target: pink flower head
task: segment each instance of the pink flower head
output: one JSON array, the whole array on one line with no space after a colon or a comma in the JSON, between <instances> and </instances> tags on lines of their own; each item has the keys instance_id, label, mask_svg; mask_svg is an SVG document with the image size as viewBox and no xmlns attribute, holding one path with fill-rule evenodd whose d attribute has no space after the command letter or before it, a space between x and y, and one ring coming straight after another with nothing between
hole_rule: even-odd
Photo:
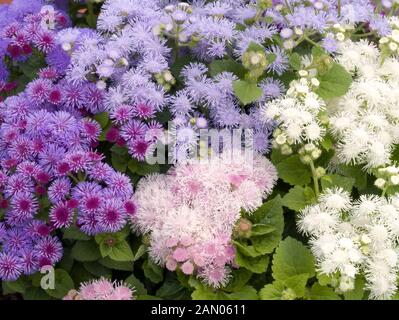
<instances>
[{"instance_id":1,"label":"pink flower head","mask_svg":"<svg viewBox=\"0 0 399 320\"><path fill-rule=\"evenodd\" d=\"M188 251L186 249L182 248L176 248L173 253L173 257L176 261L180 262L184 262L185 261L189 258Z\"/></svg>"}]
</instances>

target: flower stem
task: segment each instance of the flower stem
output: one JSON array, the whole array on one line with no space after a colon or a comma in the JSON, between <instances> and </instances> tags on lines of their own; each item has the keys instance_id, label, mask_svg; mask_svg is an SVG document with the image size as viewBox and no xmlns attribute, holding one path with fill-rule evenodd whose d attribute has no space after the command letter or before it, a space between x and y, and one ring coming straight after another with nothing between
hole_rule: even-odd
<instances>
[{"instance_id":1,"label":"flower stem","mask_svg":"<svg viewBox=\"0 0 399 320\"><path fill-rule=\"evenodd\" d=\"M312 174L314 185L314 189L316 197L317 198L318 198L320 193L318 177L317 176L316 171L313 160L310 162L310 166L312 173Z\"/></svg>"},{"instance_id":2,"label":"flower stem","mask_svg":"<svg viewBox=\"0 0 399 320\"><path fill-rule=\"evenodd\" d=\"M340 17L341 15L341 0L338 0L337 5L338 16Z\"/></svg>"}]
</instances>

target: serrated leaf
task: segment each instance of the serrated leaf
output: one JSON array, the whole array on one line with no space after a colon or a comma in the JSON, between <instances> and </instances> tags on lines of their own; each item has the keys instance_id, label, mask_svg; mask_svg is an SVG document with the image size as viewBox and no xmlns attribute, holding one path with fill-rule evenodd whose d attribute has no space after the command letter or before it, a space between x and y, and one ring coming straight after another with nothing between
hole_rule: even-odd
<instances>
[{"instance_id":1,"label":"serrated leaf","mask_svg":"<svg viewBox=\"0 0 399 320\"><path fill-rule=\"evenodd\" d=\"M137 279L133 274L126 278L125 281L126 283L131 285L135 290L135 295L146 295L147 293L147 291L145 287L139 279Z\"/></svg>"},{"instance_id":2,"label":"serrated leaf","mask_svg":"<svg viewBox=\"0 0 399 320\"><path fill-rule=\"evenodd\" d=\"M335 293L333 289L329 287L325 286L321 286L320 284L316 282L312 287L310 290L309 297L310 300L341 300L337 293Z\"/></svg>"},{"instance_id":3,"label":"serrated leaf","mask_svg":"<svg viewBox=\"0 0 399 320\"><path fill-rule=\"evenodd\" d=\"M299 155L293 155L283 160L277 164L277 168L279 176L283 181L292 185L301 185L303 186L309 184L311 181L311 175L310 168L304 164L300 160Z\"/></svg>"},{"instance_id":4,"label":"serrated leaf","mask_svg":"<svg viewBox=\"0 0 399 320\"><path fill-rule=\"evenodd\" d=\"M245 244L241 243L238 241L233 241L234 244L237 250L239 251L244 255L250 257L256 257L262 255L252 246Z\"/></svg>"},{"instance_id":5,"label":"serrated leaf","mask_svg":"<svg viewBox=\"0 0 399 320\"><path fill-rule=\"evenodd\" d=\"M365 290L364 285L365 287L365 282L363 278L357 277L355 280L355 286L354 290L347 292L343 293L345 300L362 300L364 296Z\"/></svg>"},{"instance_id":6,"label":"serrated leaf","mask_svg":"<svg viewBox=\"0 0 399 320\"><path fill-rule=\"evenodd\" d=\"M244 67L239 63L231 59L225 59L221 60L213 60L209 66L210 74L213 78L214 77L218 74L224 72L230 72L234 74L239 78L243 78L245 75L246 71Z\"/></svg>"},{"instance_id":7,"label":"serrated leaf","mask_svg":"<svg viewBox=\"0 0 399 320\"><path fill-rule=\"evenodd\" d=\"M244 286L237 291L232 293L226 294L225 295L227 299L232 300L258 300L259 298L256 289L251 286Z\"/></svg>"},{"instance_id":8,"label":"serrated leaf","mask_svg":"<svg viewBox=\"0 0 399 320\"><path fill-rule=\"evenodd\" d=\"M246 269L258 274L262 273L266 271L269 264L269 256L267 255L260 256L256 257L255 258L246 256L240 253L241 252L237 250L235 258L235 262L240 266L246 268Z\"/></svg>"},{"instance_id":9,"label":"serrated leaf","mask_svg":"<svg viewBox=\"0 0 399 320\"><path fill-rule=\"evenodd\" d=\"M152 282L156 284L156 283L160 283L163 279L163 269L159 266L157 265L149 259L147 259L143 264L143 270L146 277L147 278Z\"/></svg>"},{"instance_id":10,"label":"serrated leaf","mask_svg":"<svg viewBox=\"0 0 399 320\"><path fill-rule=\"evenodd\" d=\"M301 57L298 53L292 53L289 58L289 62L291 66L294 70L300 70L302 68Z\"/></svg>"},{"instance_id":11,"label":"serrated leaf","mask_svg":"<svg viewBox=\"0 0 399 320\"><path fill-rule=\"evenodd\" d=\"M109 121L109 116L107 112L101 112L103 113L98 113L94 116L94 120L96 120L100 125L102 129L104 129L106 128Z\"/></svg>"},{"instance_id":12,"label":"serrated leaf","mask_svg":"<svg viewBox=\"0 0 399 320\"><path fill-rule=\"evenodd\" d=\"M63 229L63 238L65 239L76 240L80 240L85 241L90 240L90 237L82 232L80 229L75 226L71 226L71 227Z\"/></svg>"},{"instance_id":13,"label":"serrated leaf","mask_svg":"<svg viewBox=\"0 0 399 320\"><path fill-rule=\"evenodd\" d=\"M264 224L272 226L276 229L275 230L267 234L261 236L257 236L251 237L252 246L253 245L257 252L264 254L271 253L276 247L279 243L281 239L282 234L284 227L284 221L282 203L280 195L275 197L275 198L266 202L253 213L250 218L253 223L258 224Z\"/></svg>"},{"instance_id":14,"label":"serrated leaf","mask_svg":"<svg viewBox=\"0 0 399 320\"><path fill-rule=\"evenodd\" d=\"M223 288L223 290L229 292L238 291L247 284L250 279L252 276L252 272L244 268L240 268L232 271L230 280L227 286Z\"/></svg>"},{"instance_id":15,"label":"serrated leaf","mask_svg":"<svg viewBox=\"0 0 399 320\"><path fill-rule=\"evenodd\" d=\"M124 156L114 153L112 153L111 156L112 167L121 172L126 172L126 170L128 166L128 156Z\"/></svg>"},{"instance_id":16,"label":"serrated leaf","mask_svg":"<svg viewBox=\"0 0 399 320\"><path fill-rule=\"evenodd\" d=\"M315 274L314 258L312 254L309 249L305 247L302 243L288 236L286 239L280 242L273 257L272 267L273 277L274 279L284 281L291 277L303 274L307 274L309 278L314 276Z\"/></svg>"},{"instance_id":17,"label":"serrated leaf","mask_svg":"<svg viewBox=\"0 0 399 320\"><path fill-rule=\"evenodd\" d=\"M106 267L97 262L87 262L83 263L84 268L92 274L96 276L96 277L100 277L111 278L112 274L112 271Z\"/></svg>"},{"instance_id":18,"label":"serrated leaf","mask_svg":"<svg viewBox=\"0 0 399 320\"><path fill-rule=\"evenodd\" d=\"M70 290L75 288L74 287L74 283L70 275L65 270L61 269L55 269L54 274L55 278L54 289L45 289L46 293L52 297L59 299L60 299L67 295Z\"/></svg>"},{"instance_id":19,"label":"serrated leaf","mask_svg":"<svg viewBox=\"0 0 399 320\"><path fill-rule=\"evenodd\" d=\"M347 192L351 192L355 183L355 179L350 177L345 177L337 174L333 174L331 175L327 175L322 177L320 181L323 189L331 188L338 187L336 188L341 188Z\"/></svg>"},{"instance_id":20,"label":"serrated leaf","mask_svg":"<svg viewBox=\"0 0 399 320\"><path fill-rule=\"evenodd\" d=\"M122 240L124 241L119 242L109 248L111 248L111 250L108 256L113 260L118 261L132 261L134 260L134 256L129 244L126 240Z\"/></svg>"},{"instance_id":21,"label":"serrated leaf","mask_svg":"<svg viewBox=\"0 0 399 320\"><path fill-rule=\"evenodd\" d=\"M261 88L256 85L258 84L242 80L238 80L233 82L233 88L234 92L237 97L241 102L243 105L247 105L258 100L262 96L263 92Z\"/></svg>"},{"instance_id":22,"label":"serrated leaf","mask_svg":"<svg viewBox=\"0 0 399 320\"><path fill-rule=\"evenodd\" d=\"M73 247L71 252L71 256L76 260L83 262L89 262L98 260L101 256L98 246L93 240L89 241L77 241Z\"/></svg>"},{"instance_id":23,"label":"serrated leaf","mask_svg":"<svg viewBox=\"0 0 399 320\"><path fill-rule=\"evenodd\" d=\"M276 230L276 227L272 226L273 225L261 224L254 224L252 227L251 232L251 236L262 236L270 233Z\"/></svg>"},{"instance_id":24,"label":"serrated leaf","mask_svg":"<svg viewBox=\"0 0 399 320\"><path fill-rule=\"evenodd\" d=\"M291 188L287 194L282 198L282 205L290 209L298 212L300 211L308 205L308 201L305 195L305 190L303 187L299 186L294 186L296 187Z\"/></svg>"},{"instance_id":25,"label":"serrated leaf","mask_svg":"<svg viewBox=\"0 0 399 320\"><path fill-rule=\"evenodd\" d=\"M309 278L309 274L300 274L287 278L283 281L285 286L293 290L298 298L304 297L305 293L306 285Z\"/></svg>"},{"instance_id":26,"label":"serrated leaf","mask_svg":"<svg viewBox=\"0 0 399 320\"><path fill-rule=\"evenodd\" d=\"M323 99L329 99L339 97L345 95L349 89L352 82L352 78L350 74L346 71L344 67L335 62L330 69L319 77L320 85L316 91L317 94Z\"/></svg>"},{"instance_id":27,"label":"serrated leaf","mask_svg":"<svg viewBox=\"0 0 399 320\"><path fill-rule=\"evenodd\" d=\"M133 271L133 263L128 261L117 261L113 260L108 257L106 257L99 260L98 261L100 264L108 268L117 270L128 271Z\"/></svg>"},{"instance_id":28,"label":"serrated leaf","mask_svg":"<svg viewBox=\"0 0 399 320\"><path fill-rule=\"evenodd\" d=\"M271 284L267 284L264 288L260 290L259 295L261 300L281 300L283 291L285 290L285 288L284 284L280 281L275 281Z\"/></svg>"},{"instance_id":29,"label":"serrated leaf","mask_svg":"<svg viewBox=\"0 0 399 320\"><path fill-rule=\"evenodd\" d=\"M179 281L175 279L167 279L157 291L155 295L163 299L172 300L178 300L189 299L190 295L189 291L181 285Z\"/></svg>"}]
</instances>

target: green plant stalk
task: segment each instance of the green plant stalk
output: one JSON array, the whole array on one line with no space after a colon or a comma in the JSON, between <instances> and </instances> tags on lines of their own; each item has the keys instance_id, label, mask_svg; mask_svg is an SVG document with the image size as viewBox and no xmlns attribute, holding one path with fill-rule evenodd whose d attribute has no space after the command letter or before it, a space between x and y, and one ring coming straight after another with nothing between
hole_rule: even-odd
<instances>
[{"instance_id":1,"label":"green plant stalk","mask_svg":"<svg viewBox=\"0 0 399 320\"><path fill-rule=\"evenodd\" d=\"M316 197L317 198L319 197L320 191L318 178L316 172L316 171L313 160L309 163L311 169L312 175L312 176L314 184L314 189Z\"/></svg>"}]
</instances>

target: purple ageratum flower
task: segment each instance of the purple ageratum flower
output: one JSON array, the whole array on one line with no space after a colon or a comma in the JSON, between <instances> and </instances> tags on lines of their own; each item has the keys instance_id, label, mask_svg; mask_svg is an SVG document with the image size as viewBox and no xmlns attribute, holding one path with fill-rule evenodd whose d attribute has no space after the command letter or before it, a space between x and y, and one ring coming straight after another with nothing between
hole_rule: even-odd
<instances>
[{"instance_id":1,"label":"purple ageratum flower","mask_svg":"<svg viewBox=\"0 0 399 320\"><path fill-rule=\"evenodd\" d=\"M94 120L90 119L83 119L80 123L81 131L81 135L90 142L93 142L98 141L101 131L101 127L99 123Z\"/></svg>"},{"instance_id":2,"label":"purple ageratum flower","mask_svg":"<svg viewBox=\"0 0 399 320\"><path fill-rule=\"evenodd\" d=\"M61 161L65 159L66 151L64 148L60 147L55 144L49 144L44 150L39 153L38 158L38 162L41 167L49 172L53 172L56 170L57 166Z\"/></svg>"},{"instance_id":3,"label":"purple ageratum flower","mask_svg":"<svg viewBox=\"0 0 399 320\"><path fill-rule=\"evenodd\" d=\"M98 213L96 212L89 212L83 213L85 212L80 212L78 216L77 223L78 227L85 233L89 235L94 235L102 231L99 221Z\"/></svg>"},{"instance_id":4,"label":"purple ageratum flower","mask_svg":"<svg viewBox=\"0 0 399 320\"><path fill-rule=\"evenodd\" d=\"M54 36L54 34L48 31L41 30L35 34L33 38L33 42L36 47L41 51L46 54L50 52L55 48L56 44Z\"/></svg>"},{"instance_id":5,"label":"purple ageratum flower","mask_svg":"<svg viewBox=\"0 0 399 320\"><path fill-rule=\"evenodd\" d=\"M24 249L20 252L19 257L20 255L20 265L22 269L22 272L26 275L31 275L38 271L39 269L38 259L33 251Z\"/></svg>"},{"instance_id":6,"label":"purple ageratum flower","mask_svg":"<svg viewBox=\"0 0 399 320\"><path fill-rule=\"evenodd\" d=\"M95 182L91 182L85 181L86 182L81 182L76 185L73 189L72 192L72 198L77 200L79 201L84 197L85 197L89 194L101 194L102 190L102 189L101 185Z\"/></svg>"},{"instance_id":7,"label":"purple ageratum flower","mask_svg":"<svg viewBox=\"0 0 399 320\"><path fill-rule=\"evenodd\" d=\"M281 97L281 96L285 90L284 84L279 80L277 79L269 78L265 78L260 84L261 89L262 87L263 93L263 97L260 99L262 102L274 99Z\"/></svg>"},{"instance_id":8,"label":"purple ageratum flower","mask_svg":"<svg viewBox=\"0 0 399 320\"><path fill-rule=\"evenodd\" d=\"M380 16L376 16L371 19L369 23L370 29L377 32L380 36L386 36L391 33L392 30L388 20L387 18Z\"/></svg>"},{"instance_id":9,"label":"purple ageratum flower","mask_svg":"<svg viewBox=\"0 0 399 320\"><path fill-rule=\"evenodd\" d=\"M239 124L240 120L240 112L237 108L233 107L223 107L225 108L220 107L217 111L216 117L215 118L220 127L233 127Z\"/></svg>"},{"instance_id":10,"label":"purple ageratum flower","mask_svg":"<svg viewBox=\"0 0 399 320\"><path fill-rule=\"evenodd\" d=\"M21 174L15 174L10 177L9 178L7 183L5 187L4 193L6 197L10 197L14 195L14 194L23 193L33 193L34 191L34 186L32 181L31 180L27 180L25 176Z\"/></svg>"},{"instance_id":11,"label":"purple ageratum flower","mask_svg":"<svg viewBox=\"0 0 399 320\"><path fill-rule=\"evenodd\" d=\"M7 230L5 224L2 222L0 222L0 243L3 242L6 237L7 233Z\"/></svg>"},{"instance_id":12,"label":"purple ageratum flower","mask_svg":"<svg viewBox=\"0 0 399 320\"><path fill-rule=\"evenodd\" d=\"M2 81L6 82L8 80L9 76L9 72L7 67L1 58L1 55L0 57L0 81Z\"/></svg>"},{"instance_id":13,"label":"purple ageratum flower","mask_svg":"<svg viewBox=\"0 0 399 320\"><path fill-rule=\"evenodd\" d=\"M263 154L269 151L270 149L269 133L267 131L261 130L256 130L253 134L253 146L254 150L262 154Z\"/></svg>"},{"instance_id":14,"label":"purple ageratum flower","mask_svg":"<svg viewBox=\"0 0 399 320\"><path fill-rule=\"evenodd\" d=\"M20 217L20 221L26 221L32 218L37 213L38 207L38 203L36 198L32 193L20 192L16 194L11 198L11 209L14 215Z\"/></svg>"},{"instance_id":15,"label":"purple ageratum flower","mask_svg":"<svg viewBox=\"0 0 399 320\"><path fill-rule=\"evenodd\" d=\"M103 202L103 200L102 193L95 194L93 193L89 193L81 198L79 202L79 209L85 213L90 212L94 213L98 211L101 206Z\"/></svg>"},{"instance_id":16,"label":"purple ageratum flower","mask_svg":"<svg viewBox=\"0 0 399 320\"><path fill-rule=\"evenodd\" d=\"M33 252L36 255L41 266L45 265L44 262L48 262L53 265L61 260L63 252L63 247L59 240L55 237L48 236L38 240L34 247Z\"/></svg>"},{"instance_id":17,"label":"purple ageratum flower","mask_svg":"<svg viewBox=\"0 0 399 320\"><path fill-rule=\"evenodd\" d=\"M144 137L147 130L147 128L146 124L138 120L132 120L127 123L121 126L121 135L126 141L133 140Z\"/></svg>"},{"instance_id":18,"label":"purple ageratum flower","mask_svg":"<svg viewBox=\"0 0 399 320\"><path fill-rule=\"evenodd\" d=\"M12 281L17 280L20 275L21 275L22 271L20 258L17 257L17 256L10 253L6 253L2 252L1 254L0 252L0 279L4 280L5 281Z\"/></svg>"},{"instance_id":19,"label":"purple ageratum flower","mask_svg":"<svg viewBox=\"0 0 399 320\"><path fill-rule=\"evenodd\" d=\"M71 188L71 182L69 178L65 177L62 177L57 179L52 182L48 189L48 197L51 203L55 204L60 202L64 200L69 195Z\"/></svg>"},{"instance_id":20,"label":"purple ageratum flower","mask_svg":"<svg viewBox=\"0 0 399 320\"><path fill-rule=\"evenodd\" d=\"M33 102L38 105L43 103L46 101L51 90L53 85L51 81L46 79L37 79L28 84L26 89L26 93L29 99Z\"/></svg>"},{"instance_id":21,"label":"purple ageratum flower","mask_svg":"<svg viewBox=\"0 0 399 320\"><path fill-rule=\"evenodd\" d=\"M103 112L105 109L104 103L105 99L105 95L103 90L98 89L96 85L91 83L85 86L85 109L94 114L101 112Z\"/></svg>"},{"instance_id":22,"label":"purple ageratum flower","mask_svg":"<svg viewBox=\"0 0 399 320\"><path fill-rule=\"evenodd\" d=\"M105 163L103 163L99 162L94 164L87 170L88 174L88 177L94 180L101 181L106 180L114 171L112 167Z\"/></svg>"},{"instance_id":23,"label":"purple ageratum flower","mask_svg":"<svg viewBox=\"0 0 399 320\"><path fill-rule=\"evenodd\" d=\"M70 83L65 83L64 87L63 104L67 110L83 109L85 104L85 91L83 87L82 89L82 84L78 86Z\"/></svg>"},{"instance_id":24,"label":"purple ageratum flower","mask_svg":"<svg viewBox=\"0 0 399 320\"><path fill-rule=\"evenodd\" d=\"M27 135L29 138L38 137L42 137L50 133L50 125L51 113L45 110L38 110L30 113L26 118L26 127L25 131Z\"/></svg>"},{"instance_id":25,"label":"purple ageratum flower","mask_svg":"<svg viewBox=\"0 0 399 320\"><path fill-rule=\"evenodd\" d=\"M146 140L142 137L132 140L128 141L128 148L129 152L132 156L140 161L144 161L146 156L148 153L152 144L152 143Z\"/></svg>"},{"instance_id":26,"label":"purple ageratum flower","mask_svg":"<svg viewBox=\"0 0 399 320\"><path fill-rule=\"evenodd\" d=\"M114 171L114 173L109 176L105 181L107 184L109 189L117 196L123 198L130 198L133 194L133 188L129 177L119 172Z\"/></svg>"},{"instance_id":27,"label":"purple ageratum flower","mask_svg":"<svg viewBox=\"0 0 399 320\"><path fill-rule=\"evenodd\" d=\"M117 124L120 124L125 123L130 120L133 116L133 106L123 104L117 106L112 110L110 114L110 118Z\"/></svg>"},{"instance_id":28,"label":"purple ageratum flower","mask_svg":"<svg viewBox=\"0 0 399 320\"><path fill-rule=\"evenodd\" d=\"M187 115L191 112L193 111L194 107L193 102L191 98L188 93L184 90L181 90L176 93L173 97L171 97L169 101L170 105L169 107L171 111L174 115Z\"/></svg>"},{"instance_id":29,"label":"purple ageratum flower","mask_svg":"<svg viewBox=\"0 0 399 320\"><path fill-rule=\"evenodd\" d=\"M46 55L46 61L48 65L56 69L56 70L59 74L64 75L70 63L70 57L60 46L56 46L55 48Z\"/></svg>"},{"instance_id":30,"label":"purple ageratum flower","mask_svg":"<svg viewBox=\"0 0 399 320\"><path fill-rule=\"evenodd\" d=\"M122 208L123 208L122 204L119 200L115 199L110 199L105 201L98 214L99 218L99 223L103 232L116 232L122 229L126 223L126 217L124 213Z\"/></svg>"},{"instance_id":31,"label":"purple ageratum flower","mask_svg":"<svg viewBox=\"0 0 399 320\"><path fill-rule=\"evenodd\" d=\"M290 27L296 27L302 29L302 30L307 29L311 29L319 31L323 31L323 30L327 24L327 21L332 18L326 12L322 11L318 11L311 7L299 6L293 9L293 12L287 15L286 18L288 21Z\"/></svg>"},{"instance_id":32,"label":"purple ageratum flower","mask_svg":"<svg viewBox=\"0 0 399 320\"><path fill-rule=\"evenodd\" d=\"M268 65L267 70L270 72L277 73L275 74L281 75L286 71L289 65L289 61L287 56L284 51L280 47L273 45L265 50L267 54L272 54L275 56L275 60L270 64Z\"/></svg>"},{"instance_id":33,"label":"purple ageratum flower","mask_svg":"<svg viewBox=\"0 0 399 320\"><path fill-rule=\"evenodd\" d=\"M334 38L330 37L325 37L322 42L322 47L329 53L335 53L338 49L338 44L336 40Z\"/></svg>"},{"instance_id":34,"label":"purple ageratum flower","mask_svg":"<svg viewBox=\"0 0 399 320\"><path fill-rule=\"evenodd\" d=\"M23 136L19 136L13 141L9 147L8 152L9 156L15 159L19 162L31 159L34 155L32 145L32 141L27 137Z\"/></svg>"},{"instance_id":35,"label":"purple ageratum flower","mask_svg":"<svg viewBox=\"0 0 399 320\"><path fill-rule=\"evenodd\" d=\"M5 236L3 244L3 248L2 248L4 252L9 253L18 254L20 250L27 249L32 249L32 245L33 245L32 239L29 235L25 233L23 229L19 228L10 228L7 232L6 236Z\"/></svg>"},{"instance_id":36,"label":"purple ageratum flower","mask_svg":"<svg viewBox=\"0 0 399 320\"><path fill-rule=\"evenodd\" d=\"M73 218L73 210L66 204L68 203L61 203L63 202L56 204L55 206L51 208L49 216L51 223L57 228L69 227L71 225Z\"/></svg>"}]
</instances>

